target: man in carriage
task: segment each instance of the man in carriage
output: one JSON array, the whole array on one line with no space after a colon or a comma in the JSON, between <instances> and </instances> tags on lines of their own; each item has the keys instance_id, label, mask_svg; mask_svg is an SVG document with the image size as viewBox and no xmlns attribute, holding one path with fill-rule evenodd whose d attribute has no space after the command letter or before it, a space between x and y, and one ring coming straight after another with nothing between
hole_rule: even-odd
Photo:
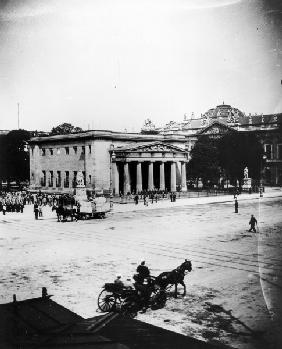
<instances>
[{"instance_id":1,"label":"man in carriage","mask_svg":"<svg viewBox=\"0 0 282 349\"><path fill-rule=\"evenodd\" d=\"M144 280L144 279L148 278L150 276L150 272L149 268L145 265L145 261L143 260L140 265L139 264L136 270L140 278L140 281L141 279L143 284Z\"/></svg>"}]
</instances>

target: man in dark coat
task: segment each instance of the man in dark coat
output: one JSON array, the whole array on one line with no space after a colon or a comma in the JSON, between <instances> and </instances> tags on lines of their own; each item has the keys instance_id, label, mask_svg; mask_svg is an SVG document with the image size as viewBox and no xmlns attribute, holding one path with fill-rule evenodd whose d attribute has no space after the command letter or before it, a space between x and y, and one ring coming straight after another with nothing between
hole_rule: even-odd
<instances>
[{"instance_id":1,"label":"man in dark coat","mask_svg":"<svg viewBox=\"0 0 282 349\"><path fill-rule=\"evenodd\" d=\"M140 277L140 279L141 279L145 280L144 279L150 276L150 272L148 267L145 265L145 261L142 261L140 265L138 266L136 270Z\"/></svg>"},{"instance_id":2,"label":"man in dark coat","mask_svg":"<svg viewBox=\"0 0 282 349\"><path fill-rule=\"evenodd\" d=\"M235 213L238 213L238 202L236 197L235 202Z\"/></svg>"},{"instance_id":3,"label":"man in dark coat","mask_svg":"<svg viewBox=\"0 0 282 349\"><path fill-rule=\"evenodd\" d=\"M251 219L250 219L249 223L251 226L249 230L248 230L249 232L254 231L255 234L256 232L255 225L257 225L257 221L255 217L253 216L255 215L251 215Z\"/></svg>"}]
</instances>

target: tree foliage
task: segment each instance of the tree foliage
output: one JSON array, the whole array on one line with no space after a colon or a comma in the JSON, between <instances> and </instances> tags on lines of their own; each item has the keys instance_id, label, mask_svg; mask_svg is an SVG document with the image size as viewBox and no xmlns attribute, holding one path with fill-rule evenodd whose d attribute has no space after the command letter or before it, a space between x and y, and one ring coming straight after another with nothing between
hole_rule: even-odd
<instances>
[{"instance_id":1,"label":"tree foliage","mask_svg":"<svg viewBox=\"0 0 282 349\"><path fill-rule=\"evenodd\" d=\"M210 138L207 136L201 136L196 142L194 147L191 151L191 159L188 164L188 173L191 178L202 178L204 183L205 183L209 180L214 183L218 182L221 172L229 179L234 182L237 180L241 181L244 175L244 168L248 167L250 178L256 179L260 178L262 163L263 148L255 134L231 132L218 139Z\"/></svg>"},{"instance_id":2,"label":"tree foliage","mask_svg":"<svg viewBox=\"0 0 282 349\"><path fill-rule=\"evenodd\" d=\"M30 138L30 134L28 131L19 129L21 130L12 130L6 135L0 136L0 176L1 180L12 181L20 181L29 179L29 154L27 150L27 142Z\"/></svg>"},{"instance_id":3,"label":"tree foliage","mask_svg":"<svg viewBox=\"0 0 282 349\"><path fill-rule=\"evenodd\" d=\"M51 133L51 135L68 134L72 133L79 132L83 131L82 128L73 126L72 124L68 123L63 123L57 126L52 128Z\"/></svg>"},{"instance_id":4,"label":"tree foliage","mask_svg":"<svg viewBox=\"0 0 282 349\"><path fill-rule=\"evenodd\" d=\"M217 140L211 138L207 136L200 136L195 145L191 151L191 159L188 164L188 171L189 175L193 178L201 178L204 184L209 180L212 182L216 182L220 172L219 165L219 157L217 144Z\"/></svg>"},{"instance_id":5,"label":"tree foliage","mask_svg":"<svg viewBox=\"0 0 282 349\"><path fill-rule=\"evenodd\" d=\"M244 175L244 168L248 166L249 173L249 177L254 179L258 179L260 177L262 164L263 148L256 135L252 133L229 133L222 137L218 143L219 155L219 161L220 165L225 171L228 177L232 180L237 180L241 181Z\"/></svg>"}]
</instances>

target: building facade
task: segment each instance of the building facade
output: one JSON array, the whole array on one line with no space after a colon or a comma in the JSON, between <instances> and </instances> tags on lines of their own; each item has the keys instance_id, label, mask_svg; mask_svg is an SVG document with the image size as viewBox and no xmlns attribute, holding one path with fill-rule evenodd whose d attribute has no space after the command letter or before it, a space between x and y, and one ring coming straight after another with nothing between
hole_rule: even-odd
<instances>
[{"instance_id":1,"label":"building facade","mask_svg":"<svg viewBox=\"0 0 282 349\"><path fill-rule=\"evenodd\" d=\"M112 189L115 194L157 189L172 191L179 189L183 191L187 190L186 183L189 176L186 172L186 164L189 160L189 154L199 136L205 134L219 137L231 130L238 132L255 133L263 146L266 159L263 172L264 185L282 185L282 136L281 132L282 114L272 115L246 115L238 109L225 104L223 104L209 110L198 118L193 115L189 118L185 116L183 121L178 123L173 121L157 129L150 120L146 121L141 133L126 133L107 131L91 131L62 135L38 137L32 138L29 143L30 157L30 189L39 189L54 192L72 192L76 185L76 176L79 171L83 173L85 185L88 189L105 190Z\"/></svg>"},{"instance_id":2,"label":"building facade","mask_svg":"<svg viewBox=\"0 0 282 349\"><path fill-rule=\"evenodd\" d=\"M83 173L85 185L88 189L103 190L108 190L112 189L115 194L157 189L175 191L180 185L182 190L186 190L186 164L188 160L185 148L185 137L181 135L149 135L122 133L107 131L90 131L73 134L32 138L29 145L30 151L30 188L36 190L40 189L51 192L72 192L76 185L76 177L79 170Z\"/></svg>"}]
</instances>

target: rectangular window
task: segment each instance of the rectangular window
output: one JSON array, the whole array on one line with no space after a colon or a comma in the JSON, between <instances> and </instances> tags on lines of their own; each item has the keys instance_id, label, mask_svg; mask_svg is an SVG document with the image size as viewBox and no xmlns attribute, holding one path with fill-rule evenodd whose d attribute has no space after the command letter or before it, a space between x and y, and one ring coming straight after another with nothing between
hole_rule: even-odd
<instances>
[{"instance_id":1,"label":"rectangular window","mask_svg":"<svg viewBox=\"0 0 282 349\"><path fill-rule=\"evenodd\" d=\"M53 178L54 174L53 176L53 171L50 171L49 176L49 187L53 187Z\"/></svg>"},{"instance_id":2,"label":"rectangular window","mask_svg":"<svg viewBox=\"0 0 282 349\"><path fill-rule=\"evenodd\" d=\"M82 171L84 181L84 185L86 185L86 175L85 171Z\"/></svg>"},{"instance_id":3,"label":"rectangular window","mask_svg":"<svg viewBox=\"0 0 282 349\"><path fill-rule=\"evenodd\" d=\"M44 148L42 148L42 156L45 156L46 154L46 149Z\"/></svg>"},{"instance_id":4,"label":"rectangular window","mask_svg":"<svg viewBox=\"0 0 282 349\"><path fill-rule=\"evenodd\" d=\"M66 155L69 155L69 147L65 147Z\"/></svg>"},{"instance_id":5,"label":"rectangular window","mask_svg":"<svg viewBox=\"0 0 282 349\"><path fill-rule=\"evenodd\" d=\"M31 154L33 157L34 153L34 147L31 147Z\"/></svg>"},{"instance_id":6,"label":"rectangular window","mask_svg":"<svg viewBox=\"0 0 282 349\"><path fill-rule=\"evenodd\" d=\"M46 185L46 171L43 170L42 172L41 185L43 187L47 186Z\"/></svg>"},{"instance_id":7,"label":"rectangular window","mask_svg":"<svg viewBox=\"0 0 282 349\"><path fill-rule=\"evenodd\" d=\"M74 153L77 154L77 146L73 146Z\"/></svg>"},{"instance_id":8,"label":"rectangular window","mask_svg":"<svg viewBox=\"0 0 282 349\"><path fill-rule=\"evenodd\" d=\"M89 147L89 154L91 154L91 145L87 146Z\"/></svg>"},{"instance_id":9,"label":"rectangular window","mask_svg":"<svg viewBox=\"0 0 282 349\"><path fill-rule=\"evenodd\" d=\"M265 152L267 159L272 159L272 145L270 144L265 144Z\"/></svg>"},{"instance_id":10,"label":"rectangular window","mask_svg":"<svg viewBox=\"0 0 282 349\"><path fill-rule=\"evenodd\" d=\"M51 148L49 149L50 155L53 155L53 149Z\"/></svg>"},{"instance_id":11,"label":"rectangular window","mask_svg":"<svg viewBox=\"0 0 282 349\"><path fill-rule=\"evenodd\" d=\"M82 154L85 154L85 146L82 146Z\"/></svg>"},{"instance_id":12,"label":"rectangular window","mask_svg":"<svg viewBox=\"0 0 282 349\"><path fill-rule=\"evenodd\" d=\"M73 186L75 189L76 185L77 175L77 171L74 171L73 174Z\"/></svg>"},{"instance_id":13,"label":"rectangular window","mask_svg":"<svg viewBox=\"0 0 282 349\"><path fill-rule=\"evenodd\" d=\"M91 175L89 175L89 184L91 184Z\"/></svg>"},{"instance_id":14,"label":"rectangular window","mask_svg":"<svg viewBox=\"0 0 282 349\"><path fill-rule=\"evenodd\" d=\"M56 186L57 187L61 187L61 171L57 171Z\"/></svg>"},{"instance_id":15,"label":"rectangular window","mask_svg":"<svg viewBox=\"0 0 282 349\"><path fill-rule=\"evenodd\" d=\"M280 160L282 160L282 144L278 144L277 147L277 158Z\"/></svg>"},{"instance_id":16,"label":"rectangular window","mask_svg":"<svg viewBox=\"0 0 282 349\"><path fill-rule=\"evenodd\" d=\"M69 187L69 171L65 171L65 174L64 187L67 188Z\"/></svg>"}]
</instances>

